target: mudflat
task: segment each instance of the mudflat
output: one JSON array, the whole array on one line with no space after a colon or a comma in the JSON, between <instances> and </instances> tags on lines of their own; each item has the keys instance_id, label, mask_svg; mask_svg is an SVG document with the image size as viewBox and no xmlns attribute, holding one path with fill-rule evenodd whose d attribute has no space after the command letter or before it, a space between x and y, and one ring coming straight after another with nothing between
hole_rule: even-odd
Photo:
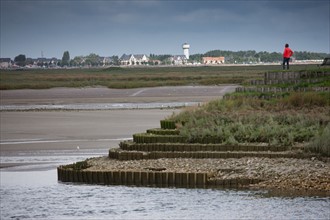
<instances>
[{"instance_id":1,"label":"mudflat","mask_svg":"<svg viewBox=\"0 0 330 220\"><path fill-rule=\"evenodd\" d=\"M142 109L138 110L117 110L91 111L87 110L79 111L1 111L1 129L0 133L1 137L0 148L1 154L18 151L63 150L84 149L108 149L112 147L118 147L119 142L126 139L130 139L134 133L142 133L147 129L160 127L160 121L174 112L181 111L178 109ZM145 88L133 89L110 89L102 87L92 88L59 88L35 90L28 89L20 90L4 90L0 92L1 101L0 105L32 105L37 104L50 105L54 104L105 103L122 103L129 102L133 103L170 102L185 102L189 101L206 102L213 99L220 98L226 93L234 91L237 85L224 85L222 86L190 86L168 87Z\"/></svg>"},{"instance_id":2,"label":"mudflat","mask_svg":"<svg viewBox=\"0 0 330 220\"><path fill-rule=\"evenodd\" d=\"M120 141L131 139L134 133L142 133L147 129L160 127L160 121L174 112L180 111L180 109L150 109L100 110L54 110L8 111L4 110L0 111L0 151L2 159L0 167L8 167L35 163L34 159L22 162L10 159L7 161L8 157L37 156L50 157L54 153L64 155L79 155L83 152L105 152L111 148L118 147ZM165 87L130 89L111 89L103 87L83 88L59 88L35 90L31 89L13 90L0 90L0 106L12 105L13 106L51 105L66 104L88 104L93 107L93 104L124 103L182 102L206 102L213 99L220 98L225 94L235 90L236 85L225 85L221 86L193 86Z\"/></svg>"},{"instance_id":3,"label":"mudflat","mask_svg":"<svg viewBox=\"0 0 330 220\"><path fill-rule=\"evenodd\" d=\"M124 103L131 102L129 103L172 102L204 102L221 97L225 94L234 91L237 85L223 85L219 86L189 86L167 87L140 88L136 89L111 89L103 87L89 88L58 88L34 90L30 89L14 90L2 90L0 93L1 105L14 105L49 104L66 104L89 103Z\"/></svg>"},{"instance_id":4,"label":"mudflat","mask_svg":"<svg viewBox=\"0 0 330 220\"><path fill-rule=\"evenodd\" d=\"M146 129L154 127L160 127L159 121L169 115L178 110L168 110L151 109L147 110L121 110L99 111L46 111L38 112L34 111L26 112L1 112L1 154L9 151L40 150L75 150L79 145L79 149L95 149L117 147L120 140L130 139L134 133L138 133L145 132Z\"/></svg>"}]
</instances>

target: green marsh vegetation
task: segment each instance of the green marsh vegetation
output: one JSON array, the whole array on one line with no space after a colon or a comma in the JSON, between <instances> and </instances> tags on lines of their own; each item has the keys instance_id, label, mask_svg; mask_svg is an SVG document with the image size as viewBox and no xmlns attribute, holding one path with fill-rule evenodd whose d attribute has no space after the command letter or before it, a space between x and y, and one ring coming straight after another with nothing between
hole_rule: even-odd
<instances>
[{"instance_id":1,"label":"green marsh vegetation","mask_svg":"<svg viewBox=\"0 0 330 220\"><path fill-rule=\"evenodd\" d=\"M201 107L188 109L179 114L171 116L171 120L178 122L178 126L180 130L180 134L186 137L189 142L205 142L204 140L208 138L217 138L218 142L228 144L251 143L265 143L272 146L286 146L289 148L296 143L302 143L311 141L316 136L322 133L330 121L329 104L330 96L324 96L317 94L305 93L307 94L292 94L287 97L276 101L272 100L265 100L242 97L230 100L215 100L208 103ZM311 101L315 97L317 101Z\"/></svg>"},{"instance_id":2,"label":"green marsh vegetation","mask_svg":"<svg viewBox=\"0 0 330 220\"><path fill-rule=\"evenodd\" d=\"M330 156L330 92L327 90L319 92L315 91L299 92L295 91L282 93L276 96L272 97L272 93L266 94L267 98L264 100L265 94L261 92L238 92L231 94L225 99L214 100L200 107L191 107L178 114L173 115L168 119L176 122L181 135L187 138L188 142L195 143L202 143L213 142L224 143L232 145L246 143L266 144L270 146L284 146L289 150L294 146L302 146L306 152L318 153L324 156ZM324 77L321 81L309 83L305 82L300 84L306 87L329 87L330 80L329 77ZM280 86L294 86L299 87L299 83L296 85L288 84Z\"/></svg>"},{"instance_id":3,"label":"green marsh vegetation","mask_svg":"<svg viewBox=\"0 0 330 220\"><path fill-rule=\"evenodd\" d=\"M77 171L86 169L90 167L88 164L88 159L87 159L84 161L77 162L69 165L64 166L67 168L70 168L74 170L78 170Z\"/></svg>"},{"instance_id":4,"label":"green marsh vegetation","mask_svg":"<svg viewBox=\"0 0 330 220\"><path fill-rule=\"evenodd\" d=\"M262 78L265 71L278 70L281 66L273 65L275 66L225 66L193 67L135 67L131 68L127 67L116 67L92 69L35 69L13 70L0 70L0 90L21 89L45 89L59 87L70 87L77 88L102 86L110 88L137 88L146 87L169 86L196 85L240 84L249 82L250 79ZM306 69L315 68L315 65L302 65L296 66L292 65L292 69Z\"/></svg>"}]
</instances>

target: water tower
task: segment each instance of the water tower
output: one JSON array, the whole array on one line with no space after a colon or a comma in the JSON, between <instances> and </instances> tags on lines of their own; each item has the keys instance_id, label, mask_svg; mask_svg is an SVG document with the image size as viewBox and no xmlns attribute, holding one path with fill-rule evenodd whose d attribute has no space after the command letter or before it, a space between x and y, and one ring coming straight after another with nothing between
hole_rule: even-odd
<instances>
[{"instance_id":1,"label":"water tower","mask_svg":"<svg viewBox=\"0 0 330 220\"><path fill-rule=\"evenodd\" d=\"M188 43L184 43L182 46L184 55L185 55L186 59L189 59L189 51L190 45Z\"/></svg>"}]
</instances>

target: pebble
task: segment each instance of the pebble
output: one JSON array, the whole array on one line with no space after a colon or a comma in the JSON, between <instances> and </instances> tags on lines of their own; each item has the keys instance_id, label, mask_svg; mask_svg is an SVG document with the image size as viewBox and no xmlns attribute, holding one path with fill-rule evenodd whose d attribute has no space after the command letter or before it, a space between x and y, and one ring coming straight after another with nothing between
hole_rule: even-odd
<instances>
[{"instance_id":1,"label":"pebble","mask_svg":"<svg viewBox=\"0 0 330 220\"><path fill-rule=\"evenodd\" d=\"M235 179L243 178L260 179L265 180L252 186L255 188L293 189L303 190L313 190L330 191L330 161L324 162L317 159L318 158L308 159L276 158L253 158L249 157L237 159L236 158L220 159L203 159L175 158L171 159L167 158L152 160L136 160L122 161L111 159L107 157L100 157L96 158L87 159L89 166L88 170L116 170L137 171L160 170L160 172L204 172L209 173L213 178L220 179Z\"/></svg>"}]
</instances>

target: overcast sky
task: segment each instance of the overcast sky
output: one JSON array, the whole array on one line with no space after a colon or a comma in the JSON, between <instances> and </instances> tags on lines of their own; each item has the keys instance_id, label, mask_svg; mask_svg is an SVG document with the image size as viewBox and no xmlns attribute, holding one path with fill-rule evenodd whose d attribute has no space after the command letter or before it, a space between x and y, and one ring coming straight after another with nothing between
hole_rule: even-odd
<instances>
[{"instance_id":1,"label":"overcast sky","mask_svg":"<svg viewBox=\"0 0 330 220\"><path fill-rule=\"evenodd\" d=\"M170 54L177 55L182 54L182 44L186 42L190 44L190 54L204 53L210 50L250 50L274 52L282 52L285 43L289 43L291 48L296 51L326 52L330 54L330 0L184 0L122 0L118 1L90 0L1 0L1 37L0 58L8 57L13 58L20 54L35 58L43 56L48 58L53 57L62 58L63 52L68 50L71 57L93 53L103 56L121 55L125 53L142 54Z\"/></svg>"}]
</instances>

